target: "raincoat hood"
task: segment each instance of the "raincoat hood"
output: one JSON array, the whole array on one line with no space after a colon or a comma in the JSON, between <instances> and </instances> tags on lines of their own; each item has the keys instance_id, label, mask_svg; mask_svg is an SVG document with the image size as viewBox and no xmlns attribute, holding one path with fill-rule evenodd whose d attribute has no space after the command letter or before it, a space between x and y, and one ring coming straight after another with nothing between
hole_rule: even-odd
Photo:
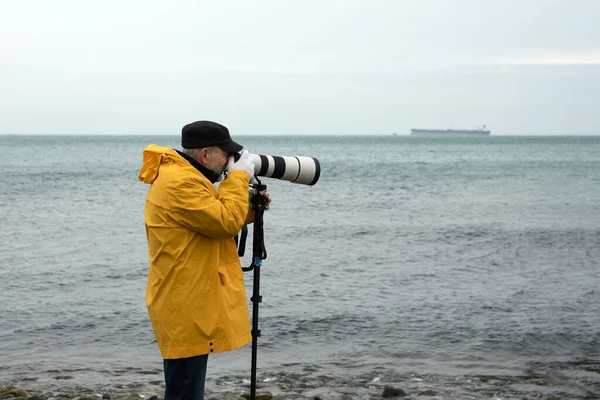
<instances>
[{"instance_id":1,"label":"raincoat hood","mask_svg":"<svg viewBox=\"0 0 600 400\"><path fill-rule=\"evenodd\" d=\"M159 146L154 144L150 144L143 150L143 165L140 171L138 178L141 181L148 184L152 184L158 175L160 165L164 162L173 162L180 163L183 167L188 162L181 157L176 151L170 148Z\"/></svg>"}]
</instances>

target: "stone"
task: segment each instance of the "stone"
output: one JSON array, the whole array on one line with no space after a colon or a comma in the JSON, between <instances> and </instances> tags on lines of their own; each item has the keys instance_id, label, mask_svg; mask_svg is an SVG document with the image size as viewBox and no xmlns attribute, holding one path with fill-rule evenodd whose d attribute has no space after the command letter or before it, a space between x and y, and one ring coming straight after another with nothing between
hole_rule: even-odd
<instances>
[{"instance_id":1,"label":"stone","mask_svg":"<svg viewBox=\"0 0 600 400\"><path fill-rule=\"evenodd\" d=\"M5 398L18 398L22 397L26 398L30 396L29 395L25 390L11 387L3 389L0 392L0 397Z\"/></svg>"},{"instance_id":2,"label":"stone","mask_svg":"<svg viewBox=\"0 0 600 400\"><path fill-rule=\"evenodd\" d=\"M138 400L142 398L136 393L130 392L120 392L122 393L117 393L115 396L115 400Z\"/></svg>"},{"instance_id":3,"label":"stone","mask_svg":"<svg viewBox=\"0 0 600 400\"><path fill-rule=\"evenodd\" d=\"M257 394L255 397L256 400L273 400L273 395L269 394ZM248 400L250 399L250 394L248 393L240 396Z\"/></svg>"},{"instance_id":4,"label":"stone","mask_svg":"<svg viewBox=\"0 0 600 400\"><path fill-rule=\"evenodd\" d=\"M408 396L407 395L407 393L401 389L398 389L390 387L385 387L383 391L382 396L383 398L402 397Z\"/></svg>"}]
</instances>

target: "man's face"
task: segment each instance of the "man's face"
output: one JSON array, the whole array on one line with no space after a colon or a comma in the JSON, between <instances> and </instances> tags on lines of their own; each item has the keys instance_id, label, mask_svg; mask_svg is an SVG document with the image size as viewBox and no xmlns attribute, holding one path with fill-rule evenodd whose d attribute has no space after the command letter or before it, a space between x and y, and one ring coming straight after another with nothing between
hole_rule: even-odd
<instances>
[{"instance_id":1,"label":"man's face","mask_svg":"<svg viewBox=\"0 0 600 400\"><path fill-rule=\"evenodd\" d=\"M223 169L227 166L229 154L225 151L219 147L215 146L207 149L206 160L204 164L206 167L218 174L221 174Z\"/></svg>"}]
</instances>

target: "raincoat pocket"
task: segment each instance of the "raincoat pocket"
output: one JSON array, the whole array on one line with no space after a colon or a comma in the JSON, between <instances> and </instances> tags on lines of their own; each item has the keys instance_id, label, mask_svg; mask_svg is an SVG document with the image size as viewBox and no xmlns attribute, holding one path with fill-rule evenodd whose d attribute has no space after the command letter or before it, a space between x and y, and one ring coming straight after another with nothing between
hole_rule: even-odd
<instances>
[{"instance_id":1,"label":"raincoat pocket","mask_svg":"<svg viewBox=\"0 0 600 400\"><path fill-rule=\"evenodd\" d=\"M247 308L247 305L245 289L243 278L243 273L239 263L231 263L219 267L218 272L221 284L221 290L224 302L227 310L230 311L236 310L240 308Z\"/></svg>"}]
</instances>

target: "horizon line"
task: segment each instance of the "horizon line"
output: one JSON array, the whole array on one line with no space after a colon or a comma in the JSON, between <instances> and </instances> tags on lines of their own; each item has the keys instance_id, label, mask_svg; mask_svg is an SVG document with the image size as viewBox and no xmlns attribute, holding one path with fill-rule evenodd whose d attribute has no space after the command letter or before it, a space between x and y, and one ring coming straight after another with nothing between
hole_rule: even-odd
<instances>
[{"instance_id":1,"label":"horizon line","mask_svg":"<svg viewBox=\"0 0 600 400\"><path fill-rule=\"evenodd\" d=\"M409 133L403 134L393 133L311 133L299 134L279 133L275 134L271 133L243 133L232 135L232 137L251 136L272 136L277 137L286 136L295 137L322 136L376 136L383 137L387 136L396 137L414 137ZM174 133L0 133L0 136L102 136L106 137L115 136L171 136L180 137L180 133L172 134ZM600 132L596 133L493 133L489 135L485 135L485 137L502 136L600 136Z\"/></svg>"}]
</instances>

